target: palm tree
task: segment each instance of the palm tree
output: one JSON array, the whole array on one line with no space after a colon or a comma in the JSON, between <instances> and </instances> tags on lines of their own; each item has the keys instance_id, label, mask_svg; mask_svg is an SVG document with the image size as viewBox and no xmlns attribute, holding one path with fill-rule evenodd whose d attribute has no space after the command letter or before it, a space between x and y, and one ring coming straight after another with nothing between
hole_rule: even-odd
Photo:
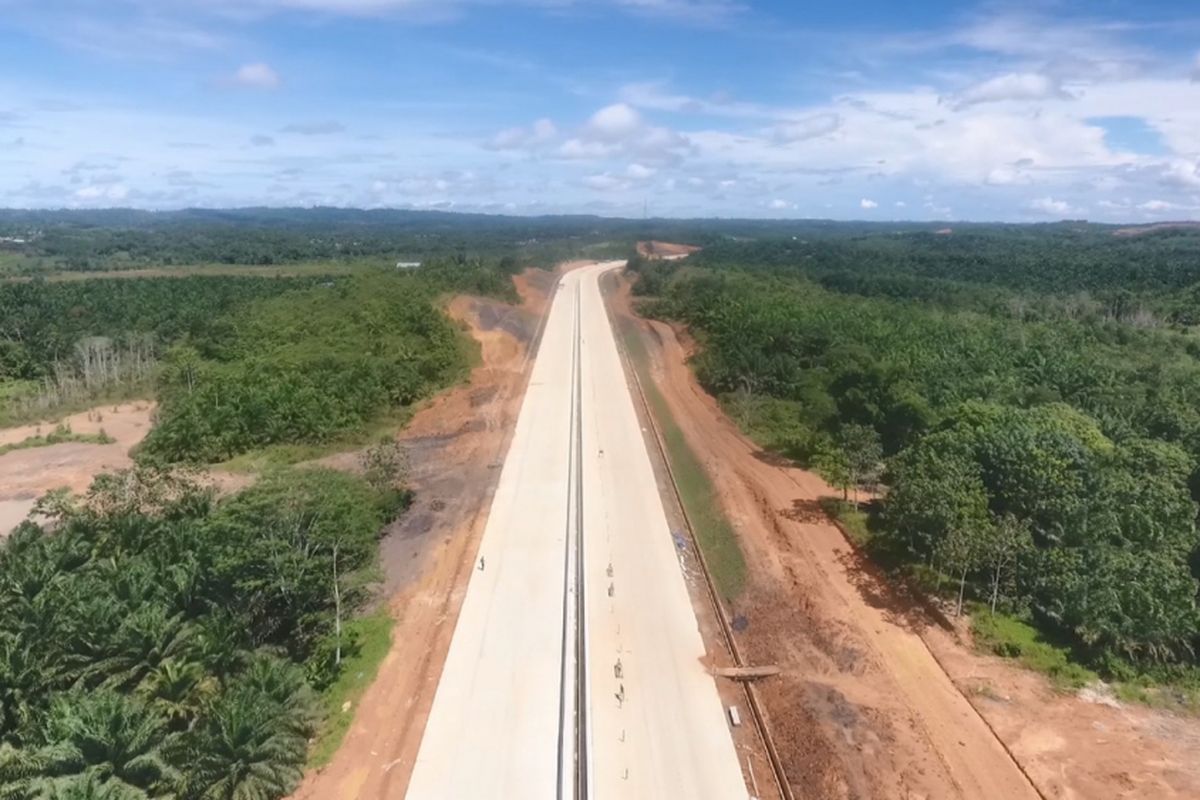
<instances>
[{"instance_id":1,"label":"palm tree","mask_svg":"<svg viewBox=\"0 0 1200 800\"><path fill-rule=\"evenodd\" d=\"M268 698L248 688L229 691L214 705L208 718L191 735L184 757L190 767L184 795L189 800L273 800L290 792L300 780L307 747L306 740Z\"/></svg>"},{"instance_id":2,"label":"palm tree","mask_svg":"<svg viewBox=\"0 0 1200 800\"><path fill-rule=\"evenodd\" d=\"M206 701L214 694L218 687L216 679L205 674L203 667L194 662L168 658L148 674L139 686L138 693L167 720L169 726L176 731L188 727L195 718Z\"/></svg>"},{"instance_id":3,"label":"palm tree","mask_svg":"<svg viewBox=\"0 0 1200 800\"><path fill-rule=\"evenodd\" d=\"M85 675L88 682L96 681L103 687L126 691L137 686L167 658L181 655L185 650L192 632L180 613L172 614L163 605L151 604L139 608L124 619L107 644L108 656L95 662Z\"/></svg>"},{"instance_id":4,"label":"palm tree","mask_svg":"<svg viewBox=\"0 0 1200 800\"><path fill-rule=\"evenodd\" d=\"M150 800L151 795L144 791L115 780L102 781L93 774L85 774L47 781L38 789L37 800Z\"/></svg>"},{"instance_id":5,"label":"palm tree","mask_svg":"<svg viewBox=\"0 0 1200 800\"><path fill-rule=\"evenodd\" d=\"M151 792L157 797L171 797L170 788L178 782L178 772L169 764L165 755L176 742L177 736L167 732L164 719L156 712L132 699L107 690L89 692L75 691L59 695L52 703L41 732L43 740L49 743L37 753L45 762L45 774L54 778L90 775L105 783L116 782Z\"/></svg>"},{"instance_id":6,"label":"palm tree","mask_svg":"<svg viewBox=\"0 0 1200 800\"><path fill-rule=\"evenodd\" d=\"M33 796L34 782L44 767L43 761L30 752L14 748L7 744L0 744L0 800L30 800Z\"/></svg>"}]
</instances>

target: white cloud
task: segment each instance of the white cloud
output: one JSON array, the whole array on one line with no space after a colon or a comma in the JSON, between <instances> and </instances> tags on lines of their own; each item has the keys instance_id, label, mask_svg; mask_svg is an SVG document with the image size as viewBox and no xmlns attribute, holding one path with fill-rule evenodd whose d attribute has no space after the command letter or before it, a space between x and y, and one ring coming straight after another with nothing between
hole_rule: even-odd
<instances>
[{"instance_id":1,"label":"white cloud","mask_svg":"<svg viewBox=\"0 0 1200 800\"><path fill-rule=\"evenodd\" d=\"M876 201L866 198L860 199L860 207L865 210L869 210L876 209L880 205Z\"/></svg>"},{"instance_id":2,"label":"white cloud","mask_svg":"<svg viewBox=\"0 0 1200 800\"><path fill-rule=\"evenodd\" d=\"M1076 213L1076 210L1068 202L1048 196L1031 200L1027 207L1034 211L1053 216L1064 216Z\"/></svg>"},{"instance_id":3,"label":"white cloud","mask_svg":"<svg viewBox=\"0 0 1200 800\"><path fill-rule=\"evenodd\" d=\"M129 188L120 182L110 182L112 183L92 184L81 188L72 193L75 200L88 204L98 201L103 201L103 203L118 202L127 198L129 194Z\"/></svg>"},{"instance_id":4,"label":"white cloud","mask_svg":"<svg viewBox=\"0 0 1200 800\"><path fill-rule=\"evenodd\" d=\"M638 111L626 103L618 103L604 107L591 116L575 135L562 143L556 151L560 158L578 160L600 160L627 157L644 166L678 162L691 147L691 143L679 133L666 128L647 124Z\"/></svg>"},{"instance_id":5,"label":"white cloud","mask_svg":"<svg viewBox=\"0 0 1200 800\"><path fill-rule=\"evenodd\" d=\"M232 81L235 85L247 88L272 90L278 88L281 84L281 79L277 72L267 64L259 62L242 65L232 76Z\"/></svg>"},{"instance_id":6,"label":"white cloud","mask_svg":"<svg viewBox=\"0 0 1200 800\"><path fill-rule=\"evenodd\" d=\"M821 137L837 131L842 125L841 117L835 113L823 113L793 121L779 124L772 129L772 135L775 141L785 144L799 142Z\"/></svg>"},{"instance_id":7,"label":"white cloud","mask_svg":"<svg viewBox=\"0 0 1200 800\"><path fill-rule=\"evenodd\" d=\"M592 189L607 192L627 190L630 186L629 180L607 173L602 173L588 176L584 180L584 184Z\"/></svg>"},{"instance_id":8,"label":"white cloud","mask_svg":"<svg viewBox=\"0 0 1200 800\"><path fill-rule=\"evenodd\" d=\"M894 204L896 208L900 208L902 209L907 207L907 203L904 201L896 201Z\"/></svg>"},{"instance_id":9,"label":"white cloud","mask_svg":"<svg viewBox=\"0 0 1200 800\"><path fill-rule=\"evenodd\" d=\"M634 180L644 181L649 179L658 173L656 169L648 167L638 163L633 163L627 168L626 173L628 177Z\"/></svg>"},{"instance_id":10,"label":"white cloud","mask_svg":"<svg viewBox=\"0 0 1200 800\"><path fill-rule=\"evenodd\" d=\"M590 118L584 129L585 134L588 138L599 141L614 142L628 137L639 130L643 124L641 117L637 110L625 103L617 103L601 109Z\"/></svg>"},{"instance_id":11,"label":"white cloud","mask_svg":"<svg viewBox=\"0 0 1200 800\"><path fill-rule=\"evenodd\" d=\"M526 127L522 126L509 128L501 131L495 135L489 144L490 148L498 150L510 150L535 149L552 141L558 136L557 126L549 119L543 118Z\"/></svg>"},{"instance_id":12,"label":"white cloud","mask_svg":"<svg viewBox=\"0 0 1200 800\"><path fill-rule=\"evenodd\" d=\"M778 198L770 201L768 208L778 211L788 210L792 210L796 209L796 204Z\"/></svg>"},{"instance_id":13,"label":"white cloud","mask_svg":"<svg viewBox=\"0 0 1200 800\"><path fill-rule=\"evenodd\" d=\"M1161 182L1166 185L1186 189L1200 189L1200 162L1195 162L1185 159L1174 159L1162 166L1161 175Z\"/></svg>"},{"instance_id":14,"label":"white cloud","mask_svg":"<svg viewBox=\"0 0 1200 800\"><path fill-rule=\"evenodd\" d=\"M1191 79L1194 84L1200 82L1200 52L1195 57L1191 75Z\"/></svg>"},{"instance_id":15,"label":"white cloud","mask_svg":"<svg viewBox=\"0 0 1200 800\"><path fill-rule=\"evenodd\" d=\"M1073 99L1073 96L1064 90L1060 82L1046 75L1037 73L1008 73L977 83L949 98L952 108L961 109L978 104L1008 101L1030 101L1054 99L1063 100Z\"/></svg>"}]
</instances>

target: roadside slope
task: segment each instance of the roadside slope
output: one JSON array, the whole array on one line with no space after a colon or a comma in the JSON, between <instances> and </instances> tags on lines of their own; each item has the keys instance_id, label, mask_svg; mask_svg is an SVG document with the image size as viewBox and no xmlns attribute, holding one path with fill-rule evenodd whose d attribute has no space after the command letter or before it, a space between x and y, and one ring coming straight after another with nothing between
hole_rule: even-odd
<instances>
[{"instance_id":1,"label":"roadside slope","mask_svg":"<svg viewBox=\"0 0 1200 800\"><path fill-rule=\"evenodd\" d=\"M753 662L779 664L784 674L761 684L763 698L795 792L807 798L843 797L1038 798L1038 793L976 712L937 663L916 630L921 623L872 572L856 562L852 548L818 508L817 498L832 491L813 474L774 465L725 418L714 400L699 387L686 363L686 352L670 327L653 321L643 328L652 358L654 378L690 444L710 472L745 551L750 579L746 591L731 606L743 623L739 638ZM619 310L630 314L627 292L615 298Z\"/></svg>"}]
</instances>

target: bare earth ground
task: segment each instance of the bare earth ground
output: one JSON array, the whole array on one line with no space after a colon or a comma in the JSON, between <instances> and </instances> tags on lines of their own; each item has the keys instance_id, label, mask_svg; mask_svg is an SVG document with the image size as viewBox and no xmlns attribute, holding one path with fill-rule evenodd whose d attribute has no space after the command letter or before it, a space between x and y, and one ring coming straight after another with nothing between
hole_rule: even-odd
<instances>
[{"instance_id":1,"label":"bare earth ground","mask_svg":"<svg viewBox=\"0 0 1200 800\"><path fill-rule=\"evenodd\" d=\"M696 246L655 241L643 241L637 243L637 250L640 255L647 258L660 258L668 260L679 259L702 249Z\"/></svg>"},{"instance_id":2,"label":"bare earth ground","mask_svg":"<svg viewBox=\"0 0 1200 800\"><path fill-rule=\"evenodd\" d=\"M129 467L132 463L128 452L149 432L154 405L145 401L99 407L61 419L77 434L96 434L102 429L116 441L105 445L70 442L55 445L15 450L0 456L0 536L4 536L27 516L39 496L52 489L66 487L76 493L86 490L95 476L103 472ZM0 429L0 445L17 443L30 437L47 434L54 430L56 422Z\"/></svg>"},{"instance_id":3,"label":"bare earth ground","mask_svg":"<svg viewBox=\"0 0 1200 800\"><path fill-rule=\"evenodd\" d=\"M816 475L780 464L743 437L698 384L686 363L688 348L669 325L643 322L656 381L695 452L707 466L744 549L750 577L746 591L732 610L746 622L739 639L755 663L778 663L784 674L758 684L796 796L807 798L1097 798L1179 798L1200 796L1200 723L1139 707L1119 707L1055 693L1044 679L1000 659L975 653L954 630L946 630L919 604L902 597L858 555L817 506L817 498L833 491ZM617 303L629 309L627 290Z\"/></svg>"},{"instance_id":4,"label":"bare earth ground","mask_svg":"<svg viewBox=\"0 0 1200 800\"><path fill-rule=\"evenodd\" d=\"M355 712L355 721L330 765L308 776L293 797L308 800L342 800L403 797L452 634L507 443L518 412L533 344L555 279L550 273L531 270L516 278L523 304L519 309L491 300L466 297L455 298L449 309L480 343L482 360L467 383L441 396L417 413L402 439L410 444L416 503L383 541L382 556L394 620L392 648Z\"/></svg>"}]
</instances>

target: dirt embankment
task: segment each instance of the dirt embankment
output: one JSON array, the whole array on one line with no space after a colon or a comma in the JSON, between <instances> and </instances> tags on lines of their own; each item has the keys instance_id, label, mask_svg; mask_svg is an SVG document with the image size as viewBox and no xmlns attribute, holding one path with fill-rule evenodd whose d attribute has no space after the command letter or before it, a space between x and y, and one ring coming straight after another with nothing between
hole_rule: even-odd
<instances>
[{"instance_id":1,"label":"dirt embankment","mask_svg":"<svg viewBox=\"0 0 1200 800\"><path fill-rule=\"evenodd\" d=\"M466 384L441 395L421 410L401 437L410 449L416 503L383 540L382 557L394 623L392 648L354 713L356 717L338 753L325 769L309 775L293 797L304 800L352 800L403 797L454 628L511 431L515 425L529 364L556 276L531 269L515 279L523 302L518 308L484 298L458 297L449 306L451 315L466 325L481 347L481 361Z\"/></svg>"},{"instance_id":2,"label":"dirt embankment","mask_svg":"<svg viewBox=\"0 0 1200 800\"><path fill-rule=\"evenodd\" d=\"M150 402L132 402L123 404L102 406L66 417L59 421L0 429L0 446L18 443L31 437L49 434L59 424L64 424L77 434L96 434L103 431L115 441L104 445L78 442L66 442L54 445L14 450L0 456L0 538L27 517L38 497L50 490L65 487L74 492L84 492L98 474L132 466L129 451L142 440L150 429L154 405Z\"/></svg>"},{"instance_id":3,"label":"dirt embankment","mask_svg":"<svg viewBox=\"0 0 1200 800\"><path fill-rule=\"evenodd\" d=\"M690 351L683 334L662 323L642 321L655 379L690 444L710 473L745 552L751 579L734 607L740 642L756 663L780 665L784 673L760 684L773 731L797 796L807 798L1090 798L1180 798L1200 796L1200 723L1140 708L1116 707L1054 692L1045 680L1000 659L979 654L898 591L858 555L820 509L817 499L833 491L816 475L781 464L745 438L697 383L686 362ZM614 302L631 314L627 289Z\"/></svg>"},{"instance_id":4,"label":"dirt embankment","mask_svg":"<svg viewBox=\"0 0 1200 800\"><path fill-rule=\"evenodd\" d=\"M643 258L671 260L682 258L700 250L700 247L691 245L661 242L657 241L639 241L637 245L637 251Z\"/></svg>"}]
</instances>

